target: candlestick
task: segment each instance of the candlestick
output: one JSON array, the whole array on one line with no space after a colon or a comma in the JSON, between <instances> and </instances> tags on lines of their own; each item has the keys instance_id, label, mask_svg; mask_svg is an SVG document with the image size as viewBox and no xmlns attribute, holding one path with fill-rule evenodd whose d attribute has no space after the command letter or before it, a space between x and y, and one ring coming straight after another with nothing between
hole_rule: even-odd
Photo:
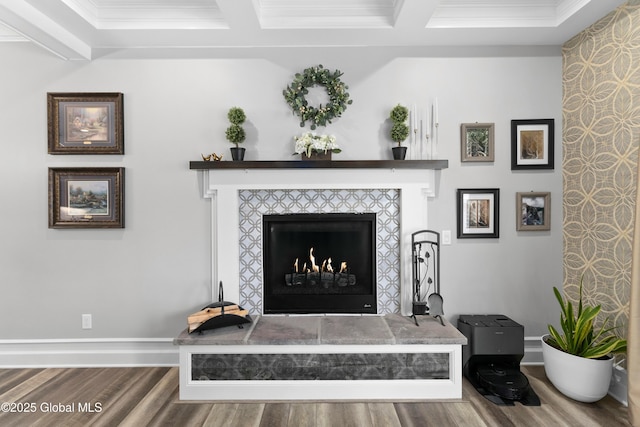
<instances>
[{"instance_id":1,"label":"candlestick","mask_svg":"<svg viewBox=\"0 0 640 427\"><path fill-rule=\"evenodd\" d=\"M414 132L413 133L413 129L415 126L416 118L415 114L415 110L412 108L409 112L409 139L412 145L416 141L416 136Z\"/></svg>"},{"instance_id":2,"label":"candlestick","mask_svg":"<svg viewBox=\"0 0 640 427\"><path fill-rule=\"evenodd\" d=\"M434 126L437 127L439 126L439 116L438 99L436 98L435 97L433 109L434 113Z\"/></svg>"},{"instance_id":3,"label":"candlestick","mask_svg":"<svg viewBox=\"0 0 640 427\"><path fill-rule=\"evenodd\" d=\"M432 143L432 159L436 159L438 155L437 150L438 152L439 128L439 115L438 100L439 99L435 98L433 107L433 111L434 117L433 116L434 133L434 137Z\"/></svg>"},{"instance_id":4,"label":"candlestick","mask_svg":"<svg viewBox=\"0 0 640 427\"><path fill-rule=\"evenodd\" d=\"M419 118L417 106L415 103L413 106L414 121L412 130L414 134L414 138L416 141L419 140L418 131L419 133Z\"/></svg>"},{"instance_id":5,"label":"candlestick","mask_svg":"<svg viewBox=\"0 0 640 427\"><path fill-rule=\"evenodd\" d=\"M424 138L428 140L430 138L431 134L430 117L431 113L430 108L427 107L424 112L425 127L425 131Z\"/></svg>"},{"instance_id":6,"label":"candlestick","mask_svg":"<svg viewBox=\"0 0 640 427\"><path fill-rule=\"evenodd\" d=\"M427 116L427 110L423 108L420 112L420 160L424 160L425 152L424 148L429 138L429 132L427 124L428 123ZM427 157L429 153L427 150Z\"/></svg>"}]
</instances>

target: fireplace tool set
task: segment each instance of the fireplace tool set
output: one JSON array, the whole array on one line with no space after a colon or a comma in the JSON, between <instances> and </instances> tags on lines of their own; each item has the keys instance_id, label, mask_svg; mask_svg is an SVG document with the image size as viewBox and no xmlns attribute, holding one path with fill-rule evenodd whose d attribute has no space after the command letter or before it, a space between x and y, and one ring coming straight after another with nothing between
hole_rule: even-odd
<instances>
[{"instance_id":1,"label":"fireplace tool set","mask_svg":"<svg viewBox=\"0 0 640 427\"><path fill-rule=\"evenodd\" d=\"M413 288L412 317L417 327L419 326L416 315L430 315L439 319L441 324L444 326L443 315L443 300L440 294L440 237L439 233L431 230L421 230L411 234L412 244L412 280Z\"/></svg>"}]
</instances>

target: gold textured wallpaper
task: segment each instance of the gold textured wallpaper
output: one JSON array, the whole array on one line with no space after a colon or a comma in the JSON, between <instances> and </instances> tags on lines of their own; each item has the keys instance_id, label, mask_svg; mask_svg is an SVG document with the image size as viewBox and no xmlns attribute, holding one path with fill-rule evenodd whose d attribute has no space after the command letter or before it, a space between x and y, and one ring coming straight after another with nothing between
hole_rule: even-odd
<instances>
[{"instance_id":1,"label":"gold textured wallpaper","mask_svg":"<svg viewBox=\"0 0 640 427\"><path fill-rule=\"evenodd\" d=\"M604 313L610 316L616 325L623 325L618 334L625 334L628 317L628 304L630 292L631 260L640 131L640 0L631 0L567 42L563 47L563 177L564 289L573 298L577 299L580 277L584 277L583 297L591 304L602 304Z\"/></svg>"}]
</instances>

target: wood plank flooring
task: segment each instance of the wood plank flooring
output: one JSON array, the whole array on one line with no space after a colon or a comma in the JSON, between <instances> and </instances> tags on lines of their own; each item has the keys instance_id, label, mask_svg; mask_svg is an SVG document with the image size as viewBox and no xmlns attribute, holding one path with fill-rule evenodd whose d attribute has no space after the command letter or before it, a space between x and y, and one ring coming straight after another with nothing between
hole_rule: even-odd
<instances>
[{"instance_id":1,"label":"wood plank flooring","mask_svg":"<svg viewBox=\"0 0 640 427\"><path fill-rule=\"evenodd\" d=\"M542 366L523 366L523 370L542 402L540 407L528 407L517 404L511 407L494 405L476 392L466 380L463 385L463 399L454 401L394 402L261 402L252 403L181 402L178 397L178 368L85 368L63 369L0 369L0 404L5 403L0 410L0 426L219 426L266 427L270 426L313 427L326 427L463 426L608 426L629 426L626 408L610 397L593 404L584 404L573 401L558 393L548 381Z\"/></svg>"}]
</instances>

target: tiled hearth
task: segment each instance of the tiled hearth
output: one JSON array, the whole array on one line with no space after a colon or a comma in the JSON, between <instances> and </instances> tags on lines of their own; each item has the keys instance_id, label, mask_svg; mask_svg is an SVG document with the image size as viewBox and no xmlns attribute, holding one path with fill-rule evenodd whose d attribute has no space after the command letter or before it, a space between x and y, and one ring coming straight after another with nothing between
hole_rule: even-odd
<instances>
[{"instance_id":1,"label":"tiled hearth","mask_svg":"<svg viewBox=\"0 0 640 427\"><path fill-rule=\"evenodd\" d=\"M461 346L467 343L466 337L450 324L441 325L439 321L430 317L420 317L418 327L410 318L395 314L383 316L258 316L242 329L233 326L189 335L185 330L174 342L180 346L180 398L184 400L306 400L311 399L334 400L372 399L460 399L462 383Z\"/></svg>"}]
</instances>

